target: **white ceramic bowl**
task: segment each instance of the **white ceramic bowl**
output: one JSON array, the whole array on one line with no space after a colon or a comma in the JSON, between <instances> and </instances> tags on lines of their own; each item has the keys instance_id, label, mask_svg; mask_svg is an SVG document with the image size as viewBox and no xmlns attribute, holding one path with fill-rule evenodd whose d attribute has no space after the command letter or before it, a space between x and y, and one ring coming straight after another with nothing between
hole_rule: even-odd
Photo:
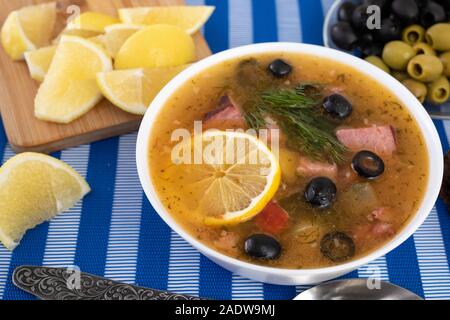
<instances>
[{"instance_id":1,"label":"white ceramic bowl","mask_svg":"<svg viewBox=\"0 0 450 320\"><path fill-rule=\"evenodd\" d=\"M415 97L395 79L379 69L364 61L342 52L324 47L293 43L264 43L241 47L222 52L200 61L184 71L169 83L154 100L144 118L139 132L137 144L137 166L140 179L145 192L152 205L165 222L182 237L206 256L224 268L248 278L273 284L290 285L312 284L338 277L386 254L398 246L412 235L423 222L431 210L438 196L443 174L443 154L438 134L429 116ZM309 54L333 60L340 63L348 65L376 80L394 93L408 109L419 125L425 139L430 161L428 187L420 208L408 224L396 237L379 249L357 260L332 267L296 270L266 267L248 263L224 255L203 244L183 229L174 219L159 200L151 179L148 161L149 147L149 137L155 120L167 101L177 89L193 77L212 66L234 58L259 54L269 52L289 52L303 54Z\"/></svg>"}]
</instances>

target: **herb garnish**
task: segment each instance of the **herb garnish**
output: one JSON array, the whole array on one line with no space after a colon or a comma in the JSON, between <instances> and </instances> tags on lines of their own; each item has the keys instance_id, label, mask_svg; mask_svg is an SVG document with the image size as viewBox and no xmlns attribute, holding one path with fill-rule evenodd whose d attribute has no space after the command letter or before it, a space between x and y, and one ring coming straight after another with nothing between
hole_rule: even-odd
<instances>
[{"instance_id":1,"label":"herb garnish","mask_svg":"<svg viewBox=\"0 0 450 320\"><path fill-rule=\"evenodd\" d=\"M298 150L307 156L316 160L321 160L332 161L338 163L344 161L344 155L347 150L337 139L335 135L335 129L336 125L328 118L322 112L318 106L322 99L321 88L320 84L308 83L304 82L291 89L286 88L267 91L259 95L258 101L253 104L251 108L247 108L245 118L249 127L258 130L267 126L267 117L274 119L289 139L290 146Z\"/></svg>"}]
</instances>

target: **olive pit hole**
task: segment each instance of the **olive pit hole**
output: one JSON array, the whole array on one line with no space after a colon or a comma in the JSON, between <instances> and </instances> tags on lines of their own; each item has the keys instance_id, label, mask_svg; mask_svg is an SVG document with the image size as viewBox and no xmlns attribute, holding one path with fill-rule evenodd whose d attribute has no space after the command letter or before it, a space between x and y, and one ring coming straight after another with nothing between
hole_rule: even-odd
<instances>
[{"instance_id":1,"label":"olive pit hole","mask_svg":"<svg viewBox=\"0 0 450 320\"><path fill-rule=\"evenodd\" d=\"M413 66L413 72L417 77L418 75L418 77L423 75L423 69L421 65L417 63L414 63Z\"/></svg>"},{"instance_id":2,"label":"olive pit hole","mask_svg":"<svg viewBox=\"0 0 450 320\"><path fill-rule=\"evenodd\" d=\"M436 90L435 97L440 100L441 100L446 98L448 94L447 90L444 88L438 88L440 89Z\"/></svg>"},{"instance_id":3,"label":"olive pit hole","mask_svg":"<svg viewBox=\"0 0 450 320\"><path fill-rule=\"evenodd\" d=\"M410 42L414 43L418 41L419 37L419 33L416 31L410 31L407 37Z\"/></svg>"}]
</instances>

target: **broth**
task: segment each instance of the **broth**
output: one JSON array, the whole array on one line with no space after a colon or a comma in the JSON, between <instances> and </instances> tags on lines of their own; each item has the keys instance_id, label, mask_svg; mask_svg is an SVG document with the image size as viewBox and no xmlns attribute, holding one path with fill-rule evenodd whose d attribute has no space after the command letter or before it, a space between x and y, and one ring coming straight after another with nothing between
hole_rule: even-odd
<instances>
[{"instance_id":1,"label":"broth","mask_svg":"<svg viewBox=\"0 0 450 320\"><path fill-rule=\"evenodd\" d=\"M271 53L227 61L200 73L177 90L159 113L151 134L149 161L152 181L163 204L178 222L192 235L208 246L229 256L245 261L268 266L294 269L326 267L353 260L368 254L392 239L405 225L418 209L424 196L428 180L428 157L424 140L416 122L394 94L371 78L346 65L314 56L289 53ZM289 215L287 227L272 236L281 244L282 250L277 259L260 259L247 255L244 250L244 242L251 234L267 234L256 222L256 218L234 226L214 227L197 222L190 218L190 212L195 204L183 190L189 178L185 173L178 170L171 160L171 152L176 142L171 141L172 132L179 128L193 129L194 121L204 119L205 114L217 108L218 102L225 92L231 92L233 99L243 105L259 94L258 79L251 85L245 83L247 75L236 76L236 72L241 69L243 61L255 61L264 69L275 59L281 58L294 68L289 77L262 85L267 87L276 86L290 88L303 81L323 84L324 97L334 92L343 95L351 102L353 109L351 116L337 123L338 129L353 128L395 127L395 152L388 156L380 156L384 162L384 173L376 179L366 179L356 174L350 162L357 151L349 151L345 160L337 164L337 174L333 177L337 190L336 200L331 207L324 209L315 208L300 197L314 176L298 174L298 164L302 155L286 143L281 142L280 157L282 180L274 199ZM327 256L324 241L325 234L348 234L354 245L354 254L350 257L331 259ZM223 130L242 125L225 121L214 122L214 128ZM325 168L321 168L319 176L327 175ZM256 73L250 77L260 76Z\"/></svg>"}]
</instances>

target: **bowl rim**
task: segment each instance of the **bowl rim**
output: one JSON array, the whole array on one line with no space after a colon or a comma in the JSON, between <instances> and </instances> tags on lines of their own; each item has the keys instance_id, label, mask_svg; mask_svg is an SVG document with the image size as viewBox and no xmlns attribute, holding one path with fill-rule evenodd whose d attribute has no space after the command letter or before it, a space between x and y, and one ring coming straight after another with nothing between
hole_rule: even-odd
<instances>
[{"instance_id":1,"label":"bowl rim","mask_svg":"<svg viewBox=\"0 0 450 320\"><path fill-rule=\"evenodd\" d=\"M331 20L336 13L337 8L341 5L344 0L335 0L327 12L326 17L325 15L322 31L324 46L329 48L333 48L333 46L331 46L330 40L329 30L330 32L330 26Z\"/></svg>"},{"instance_id":2,"label":"bowl rim","mask_svg":"<svg viewBox=\"0 0 450 320\"><path fill-rule=\"evenodd\" d=\"M337 50L320 46L307 44L283 42L273 42L248 45L227 50L211 56L194 64L175 77L157 96L152 102L143 119L138 135L136 149L136 160L139 178L146 195L155 210L168 226L194 247L207 256L242 269L251 270L269 275L290 277L301 276L336 274L340 272L348 272L379 258L396 248L410 237L417 230L427 217L434 206L439 193L443 175L443 151L438 133L430 117L418 100L399 82L391 76L367 62L351 55ZM307 54L335 61L355 69L376 81L392 92L403 104L407 108L419 127L424 139L427 148L429 165L429 174L426 191L420 205L415 214L397 235L381 247L357 259L338 265L318 268L298 269L288 269L263 266L246 262L230 257L215 250L198 240L186 231L172 216L160 201L154 188L149 169L148 156L150 149L150 136L155 120L168 99L180 87L187 81L209 67L231 59L265 53L275 53L283 52Z\"/></svg>"}]
</instances>

